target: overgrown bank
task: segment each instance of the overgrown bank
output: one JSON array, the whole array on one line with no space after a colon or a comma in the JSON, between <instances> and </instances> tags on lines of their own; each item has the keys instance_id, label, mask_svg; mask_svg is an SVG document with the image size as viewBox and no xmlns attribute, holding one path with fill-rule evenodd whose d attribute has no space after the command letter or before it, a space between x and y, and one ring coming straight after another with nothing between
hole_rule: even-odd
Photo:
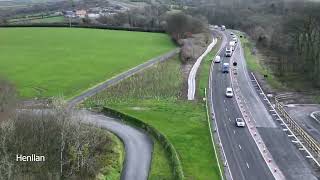
<instances>
[{"instance_id":1,"label":"overgrown bank","mask_svg":"<svg viewBox=\"0 0 320 180\"><path fill-rule=\"evenodd\" d=\"M80 179L119 179L122 170L123 156L124 149L121 141L114 135L102 129L80 123L82 118L73 116L71 112L61 108L61 104L52 110L23 110L0 121L0 141L1 139L0 154L1 158L0 163L0 179ZM20 161L15 160L17 155L26 156L34 156L32 160ZM41 158L35 159L36 156Z\"/></svg>"},{"instance_id":2,"label":"overgrown bank","mask_svg":"<svg viewBox=\"0 0 320 180\"><path fill-rule=\"evenodd\" d=\"M202 15L206 16L210 24L223 24L232 29L240 29L248 34L256 46L260 53L259 61L264 60L264 68L272 74L272 80L268 80L272 86L278 86L275 79L289 87L288 90L302 91L306 91L310 92L319 91L320 83L320 53L319 49L320 35L320 3L316 1L309 1L293 0L287 1L265 0L244 0L240 3L236 1L227 0L214 2L214 6L203 6L199 3L196 8L191 8L184 11L194 16L198 15Z\"/></svg>"},{"instance_id":3,"label":"overgrown bank","mask_svg":"<svg viewBox=\"0 0 320 180\"><path fill-rule=\"evenodd\" d=\"M171 141L179 155L186 179L219 179L219 175L216 160L212 148L208 126L206 118L206 114L203 102L190 102L183 99L181 91L183 87L183 81L181 69L181 63L177 57L171 60L164 62L133 76L110 88L85 102L85 106L90 107L99 107L108 106L119 111L133 116L151 125L164 134ZM173 179L173 175L162 163L158 163L159 158L164 162L168 162L168 157L163 157L164 154L158 154L155 151L153 161L152 168L150 174L150 179Z\"/></svg>"}]
</instances>

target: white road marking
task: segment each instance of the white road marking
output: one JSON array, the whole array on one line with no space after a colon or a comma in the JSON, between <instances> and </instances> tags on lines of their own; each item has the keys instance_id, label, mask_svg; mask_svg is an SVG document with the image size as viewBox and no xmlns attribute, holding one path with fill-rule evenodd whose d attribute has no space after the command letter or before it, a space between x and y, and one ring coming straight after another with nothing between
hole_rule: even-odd
<instances>
[{"instance_id":1,"label":"white road marking","mask_svg":"<svg viewBox=\"0 0 320 180\"><path fill-rule=\"evenodd\" d=\"M250 167L247 161L246 163L248 170Z\"/></svg>"},{"instance_id":2,"label":"white road marking","mask_svg":"<svg viewBox=\"0 0 320 180\"><path fill-rule=\"evenodd\" d=\"M233 131L234 133L235 135L235 130Z\"/></svg>"},{"instance_id":3,"label":"white road marking","mask_svg":"<svg viewBox=\"0 0 320 180\"><path fill-rule=\"evenodd\" d=\"M232 119L228 118L230 122L232 121L230 120Z\"/></svg>"},{"instance_id":4,"label":"white road marking","mask_svg":"<svg viewBox=\"0 0 320 180\"><path fill-rule=\"evenodd\" d=\"M242 149L240 144L238 145L240 150Z\"/></svg>"}]
</instances>

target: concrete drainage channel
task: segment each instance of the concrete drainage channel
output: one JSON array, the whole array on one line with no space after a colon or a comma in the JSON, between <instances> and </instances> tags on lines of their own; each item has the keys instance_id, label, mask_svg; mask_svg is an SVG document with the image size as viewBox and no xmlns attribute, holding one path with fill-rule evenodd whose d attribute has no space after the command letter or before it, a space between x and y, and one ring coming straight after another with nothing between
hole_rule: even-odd
<instances>
[{"instance_id":1,"label":"concrete drainage channel","mask_svg":"<svg viewBox=\"0 0 320 180\"><path fill-rule=\"evenodd\" d=\"M259 83L253 73L252 72L250 77L253 85L260 96L268 107L268 109L274 119L279 122L282 129L287 135L290 138L291 142L295 144L296 146L305 157L310 160L311 164L315 166L318 170L320 167L319 159L320 155L320 149L319 144L304 131L289 115L284 109L282 104L275 97L275 105L271 104L271 103L267 96L263 91Z\"/></svg>"}]
</instances>

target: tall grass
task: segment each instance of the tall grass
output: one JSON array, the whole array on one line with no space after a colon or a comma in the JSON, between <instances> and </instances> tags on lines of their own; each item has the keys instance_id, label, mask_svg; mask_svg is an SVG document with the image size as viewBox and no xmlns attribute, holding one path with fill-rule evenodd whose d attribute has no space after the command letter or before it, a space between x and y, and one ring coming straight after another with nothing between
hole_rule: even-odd
<instances>
[{"instance_id":1,"label":"tall grass","mask_svg":"<svg viewBox=\"0 0 320 180\"><path fill-rule=\"evenodd\" d=\"M86 106L101 106L116 103L122 102L133 101L136 99L177 99L181 96L182 76L179 62L177 56L171 60L160 63L152 67L129 78L124 80L120 83L113 86L95 96L91 98L85 102Z\"/></svg>"},{"instance_id":2,"label":"tall grass","mask_svg":"<svg viewBox=\"0 0 320 180\"><path fill-rule=\"evenodd\" d=\"M127 79L97 95L85 101L85 105L91 107L109 107L121 113L134 117L151 126L168 138L177 152L182 165L183 173L186 179L219 179L219 173L211 142L208 125L206 117L206 113L203 102L195 102L187 101L185 97L182 97L183 79L183 74L181 68L181 63L177 57L174 58L150 68ZM172 163L172 158L168 152L160 153L167 149L159 140L154 143L161 145L162 151L157 150L153 152L152 165L149 178L151 180L157 180L162 179L171 180L175 179L175 173L176 168Z\"/></svg>"}]
</instances>

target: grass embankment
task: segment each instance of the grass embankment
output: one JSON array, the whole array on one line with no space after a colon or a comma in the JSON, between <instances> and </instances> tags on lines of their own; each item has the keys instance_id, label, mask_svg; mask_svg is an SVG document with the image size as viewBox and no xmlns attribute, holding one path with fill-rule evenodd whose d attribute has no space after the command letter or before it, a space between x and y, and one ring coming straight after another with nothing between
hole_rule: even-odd
<instances>
[{"instance_id":1,"label":"grass embankment","mask_svg":"<svg viewBox=\"0 0 320 180\"><path fill-rule=\"evenodd\" d=\"M148 60L154 57L165 53L176 47L167 35L158 33L131 32L125 31L98 30L88 29L52 28L5 28L0 30L0 74L5 76L16 85L20 95L25 98L36 97L49 97L63 94L65 97L69 98L99 83Z\"/></svg>"},{"instance_id":2,"label":"grass embankment","mask_svg":"<svg viewBox=\"0 0 320 180\"><path fill-rule=\"evenodd\" d=\"M310 81L305 80L304 77L299 74L294 73L283 75L285 76L280 77L276 77L270 68L268 68L266 64L261 63L261 58L259 54L254 54L253 55L252 50L254 46L252 42L247 38L240 38L243 46L246 60L248 66L251 71L258 73L261 75L269 75L266 79L268 84L274 89L278 91L292 91L311 92L313 97L313 102L316 103L320 103L320 92L314 88L310 82ZM240 35L240 33L237 34Z\"/></svg>"},{"instance_id":3,"label":"grass embankment","mask_svg":"<svg viewBox=\"0 0 320 180\"><path fill-rule=\"evenodd\" d=\"M238 33L238 37L240 37L241 34L243 37L244 38L239 38L241 40L242 46L244 50L244 54L248 68L249 68L249 70L262 75L266 75L268 76L266 79L268 83L272 88L277 89L281 89L283 88L283 84L275 77L271 70L262 64L259 59L260 59L259 54L254 54L253 55L252 50L254 47L253 43L245 36L241 33Z\"/></svg>"},{"instance_id":4,"label":"grass embankment","mask_svg":"<svg viewBox=\"0 0 320 180\"><path fill-rule=\"evenodd\" d=\"M209 93L208 90L208 85L210 73L210 70L212 62L217 54L220 48L221 44L221 38L219 35L218 40L218 42L217 43L210 53L204 58L201 64L200 69L197 76L198 88L197 92L200 99L201 98L206 98L205 92L205 88L207 88L207 93ZM212 121L210 118L209 111L206 117L210 119L208 120L211 126L213 126ZM218 154L215 156L219 158L218 160L220 161L221 160L220 155L217 151ZM224 171L223 167L220 167L221 169L222 176L224 176L223 171ZM216 150L219 149L217 144L212 144L215 146ZM219 163L222 164L222 162Z\"/></svg>"},{"instance_id":5,"label":"grass embankment","mask_svg":"<svg viewBox=\"0 0 320 180\"><path fill-rule=\"evenodd\" d=\"M219 49L221 45L221 39L219 38L217 43L210 53L206 56L205 57L202 62L198 73L197 76L198 87L198 91L197 92L200 97L205 97L204 89L208 87L208 84L210 72L211 64Z\"/></svg>"},{"instance_id":6,"label":"grass embankment","mask_svg":"<svg viewBox=\"0 0 320 180\"><path fill-rule=\"evenodd\" d=\"M102 106L106 105L113 108L138 118L156 128L167 136L177 151L183 167L184 173L187 179L219 179L219 174L216 161L212 147L206 116L206 113L203 102L190 102L181 97L181 92L183 81L181 69L181 63L177 57L165 62L161 63L142 72L110 88L85 102L85 106ZM164 179L169 180L173 178L166 154L160 146L156 143L150 175L150 179Z\"/></svg>"},{"instance_id":7,"label":"grass embankment","mask_svg":"<svg viewBox=\"0 0 320 180\"><path fill-rule=\"evenodd\" d=\"M107 165L101 170L101 174L98 175L97 179L102 180L116 180L120 179L121 175L122 167L123 167L124 155L125 152L123 143L122 142L118 137L113 134L108 132L107 134L112 143L110 144L111 148L110 147L111 151L109 152L108 153L108 157L105 163L103 164Z\"/></svg>"}]
</instances>

